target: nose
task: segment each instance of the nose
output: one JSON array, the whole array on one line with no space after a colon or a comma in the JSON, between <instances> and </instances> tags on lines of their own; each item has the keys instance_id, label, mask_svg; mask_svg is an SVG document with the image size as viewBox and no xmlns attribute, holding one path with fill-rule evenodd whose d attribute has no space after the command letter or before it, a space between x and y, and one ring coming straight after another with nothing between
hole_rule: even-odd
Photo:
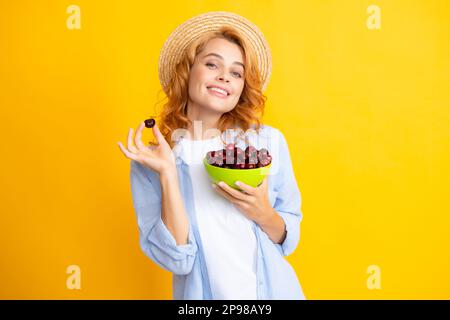
<instances>
[{"instance_id":1,"label":"nose","mask_svg":"<svg viewBox=\"0 0 450 320\"><path fill-rule=\"evenodd\" d=\"M225 75L221 75L217 77L219 78L218 79L221 81L226 81L227 83L231 81L224 76Z\"/></svg>"}]
</instances>

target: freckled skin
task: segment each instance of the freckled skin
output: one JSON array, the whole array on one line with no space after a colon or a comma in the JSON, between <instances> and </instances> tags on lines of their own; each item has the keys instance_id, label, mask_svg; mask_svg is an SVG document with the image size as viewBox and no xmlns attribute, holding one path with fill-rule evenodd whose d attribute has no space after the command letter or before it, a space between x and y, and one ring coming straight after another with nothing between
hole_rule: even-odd
<instances>
[{"instance_id":1,"label":"freckled skin","mask_svg":"<svg viewBox=\"0 0 450 320\"><path fill-rule=\"evenodd\" d=\"M218 118L222 114L233 110L237 104L244 88L245 82L245 76L243 67L233 63L236 62L244 63L244 52L239 46L225 39L215 38L207 42L202 51L197 55L190 71L188 87L189 92L188 107L189 113L194 117L199 114L216 115ZM213 85L226 89L231 94L224 99L216 96L206 88ZM223 59L213 56L206 56L212 53L218 53Z\"/></svg>"}]
</instances>

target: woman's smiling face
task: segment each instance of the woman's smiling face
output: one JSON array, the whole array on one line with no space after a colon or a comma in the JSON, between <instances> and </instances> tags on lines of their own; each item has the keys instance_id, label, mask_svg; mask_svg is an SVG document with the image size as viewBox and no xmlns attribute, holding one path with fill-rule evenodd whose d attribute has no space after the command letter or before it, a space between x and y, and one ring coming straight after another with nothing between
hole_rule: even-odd
<instances>
[{"instance_id":1,"label":"woman's smiling face","mask_svg":"<svg viewBox=\"0 0 450 320\"><path fill-rule=\"evenodd\" d=\"M231 111L237 105L245 84L244 73L244 53L241 47L223 38L215 38L207 42L202 51L196 57L190 72L188 85L190 105L196 107L207 109L204 111L213 111L221 113L225 113Z\"/></svg>"}]
</instances>

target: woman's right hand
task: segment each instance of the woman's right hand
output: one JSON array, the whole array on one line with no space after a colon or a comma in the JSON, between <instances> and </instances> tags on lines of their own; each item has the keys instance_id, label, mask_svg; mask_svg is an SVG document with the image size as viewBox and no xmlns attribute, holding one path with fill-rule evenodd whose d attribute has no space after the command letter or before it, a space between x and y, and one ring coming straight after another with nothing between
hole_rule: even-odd
<instances>
[{"instance_id":1,"label":"woman's right hand","mask_svg":"<svg viewBox=\"0 0 450 320\"><path fill-rule=\"evenodd\" d=\"M119 147L126 157L134 160L155 171L160 174L165 173L171 170L176 170L175 158L171 148L156 124L152 128L154 136L157 138L158 145L152 146L145 146L142 142L142 132L145 127L145 122L143 121L137 129L135 139L134 137L135 146L133 146L133 130L131 127L128 134L128 139L127 148L124 147L121 142L118 142Z\"/></svg>"}]
</instances>

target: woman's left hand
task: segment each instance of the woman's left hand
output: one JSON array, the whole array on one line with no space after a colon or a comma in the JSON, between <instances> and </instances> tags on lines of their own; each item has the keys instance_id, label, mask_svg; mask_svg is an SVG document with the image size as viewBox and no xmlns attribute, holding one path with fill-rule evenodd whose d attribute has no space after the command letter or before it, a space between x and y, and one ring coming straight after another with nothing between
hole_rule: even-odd
<instances>
[{"instance_id":1,"label":"woman's left hand","mask_svg":"<svg viewBox=\"0 0 450 320\"><path fill-rule=\"evenodd\" d=\"M220 194L231 202L248 218L259 224L272 216L275 212L270 203L268 195L268 188L267 175L260 185L256 187L250 186L238 181L236 185L243 191L237 190L232 188L222 181L217 184L213 184L214 189Z\"/></svg>"}]
</instances>

